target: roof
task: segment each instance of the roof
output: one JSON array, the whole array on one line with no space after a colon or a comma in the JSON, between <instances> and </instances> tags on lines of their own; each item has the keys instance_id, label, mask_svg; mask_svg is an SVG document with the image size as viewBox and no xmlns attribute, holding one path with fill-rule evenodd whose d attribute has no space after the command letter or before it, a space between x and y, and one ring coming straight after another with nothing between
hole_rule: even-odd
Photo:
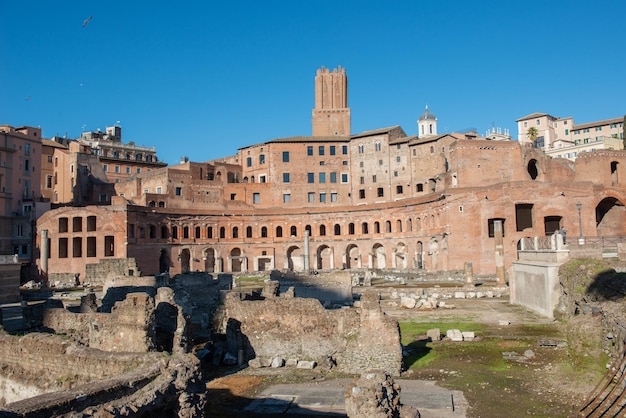
<instances>
[{"instance_id":1,"label":"roof","mask_svg":"<svg viewBox=\"0 0 626 418\"><path fill-rule=\"evenodd\" d=\"M384 128L376 129L378 130L365 131L351 136L352 139L357 138L376 135L381 134L389 133L394 130L402 127L399 126L401 125L395 125L393 126Z\"/></svg>"},{"instance_id":2,"label":"roof","mask_svg":"<svg viewBox=\"0 0 626 418\"><path fill-rule=\"evenodd\" d=\"M404 137L397 138L389 141L389 145L393 145L410 142L411 141L418 138L417 137L415 134L414 136Z\"/></svg>"},{"instance_id":3,"label":"roof","mask_svg":"<svg viewBox=\"0 0 626 418\"><path fill-rule=\"evenodd\" d=\"M425 111L419 116L418 121L429 120L437 120L436 116L428 110L428 106L426 104Z\"/></svg>"},{"instance_id":4,"label":"roof","mask_svg":"<svg viewBox=\"0 0 626 418\"><path fill-rule=\"evenodd\" d=\"M572 126L572 130L576 130L588 128L593 127L601 126L624 122L624 117L619 117L621 118L615 118L603 120L592 122Z\"/></svg>"},{"instance_id":5,"label":"roof","mask_svg":"<svg viewBox=\"0 0 626 418\"><path fill-rule=\"evenodd\" d=\"M450 137L454 139L458 139L447 133L445 134L438 135L423 137L418 137L416 136L412 137L410 141L409 140L409 145L416 145L430 142L434 142L445 137Z\"/></svg>"},{"instance_id":6,"label":"roof","mask_svg":"<svg viewBox=\"0 0 626 418\"><path fill-rule=\"evenodd\" d=\"M53 140L42 138L42 145L56 148L60 148L67 149L68 147L69 146L65 145Z\"/></svg>"},{"instance_id":7,"label":"roof","mask_svg":"<svg viewBox=\"0 0 626 418\"><path fill-rule=\"evenodd\" d=\"M350 136L294 136L292 137L278 138L271 140L250 145L238 148L238 150L242 150L256 147L274 143L309 143L322 142L326 143L331 142L350 142Z\"/></svg>"},{"instance_id":8,"label":"roof","mask_svg":"<svg viewBox=\"0 0 626 418\"><path fill-rule=\"evenodd\" d=\"M523 117L516 120L516 122L532 119L545 116L549 117L554 118L554 117L546 113L545 113L536 112L529 115Z\"/></svg>"}]
</instances>

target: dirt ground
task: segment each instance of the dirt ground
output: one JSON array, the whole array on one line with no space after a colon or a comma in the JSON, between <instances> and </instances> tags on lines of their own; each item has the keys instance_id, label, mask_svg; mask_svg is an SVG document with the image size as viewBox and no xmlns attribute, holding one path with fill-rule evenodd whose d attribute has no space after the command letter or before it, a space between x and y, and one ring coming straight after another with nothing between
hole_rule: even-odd
<instances>
[{"instance_id":1,"label":"dirt ground","mask_svg":"<svg viewBox=\"0 0 626 418\"><path fill-rule=\"evenodd\" d=\"M443 387L462 391L469 404L468 416L486 418L539 416L555 418L571 416L601 377L597 369L589 370L573 364L566 341L566 330L563 324L539 316L522 307L510 305L507 298L494 299L470 299L449 301L449 308L426 311L386 308L386 313L401 322L423 323L427 325L437 324L444 335L448 324L472 324L478 328L475 341L458 343L443 342L426 342L425 335L417 334L403 337L403 344L416 350L412 356L417 359L413 364L405 364L406 370L400 378L405 379L433 380ZM208 394L207 416L242 416L237 413L265 388L276 383L298 383L319 379L331 379L337 376L333 372L319 368L308 373L299 371L285 373L285 369L228 370L229 375L210 380L207 384ZM579 325L592 328L600 325L597 318L589 317L587 323ZM523 352L532 353L532 357L525 357ZM597 362L604 359L593 359Z\"/></svg>"}]
</instances>

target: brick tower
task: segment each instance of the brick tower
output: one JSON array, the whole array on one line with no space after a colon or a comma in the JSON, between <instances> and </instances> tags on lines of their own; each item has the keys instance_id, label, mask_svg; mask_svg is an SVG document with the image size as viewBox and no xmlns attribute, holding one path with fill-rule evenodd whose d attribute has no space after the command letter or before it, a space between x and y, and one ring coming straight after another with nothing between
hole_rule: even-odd
<instances>
[{"instance_id":1,"label":"brick tower","mask_svg":"<svg viewBox=\"0 0 626 418\"><path fill-rule=\"evenodd\" d=\"M348 104L347 78L345 69L339 67L331 71L323 67L317 70L315 81L315 107L312 112L312 136L350 136L350 123L351 119Z\"/></svg>"}]
</instances>

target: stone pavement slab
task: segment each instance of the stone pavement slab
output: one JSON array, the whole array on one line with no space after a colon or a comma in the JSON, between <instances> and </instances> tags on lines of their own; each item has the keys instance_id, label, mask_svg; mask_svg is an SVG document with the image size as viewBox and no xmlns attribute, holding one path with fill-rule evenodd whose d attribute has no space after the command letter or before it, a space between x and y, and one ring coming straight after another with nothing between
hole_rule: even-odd
<instances>
[{"instance_id":1,"label":"stone pavement slab","mask_svg":"<svg viewBox=\"0 0 626 418\"><path fill-rule=\"evenodd\" d=\"M244 409L247 413L274 414L320 416L345 416L345 401L344 394L353 379L346 378L298 384L283 384L271 386L264 391ZM465 418L468 405L461 391L454 391L439 387L434 381L394 379L401 386L401 403L419 409L422 418Z\"/></svg>"}]
</instances>

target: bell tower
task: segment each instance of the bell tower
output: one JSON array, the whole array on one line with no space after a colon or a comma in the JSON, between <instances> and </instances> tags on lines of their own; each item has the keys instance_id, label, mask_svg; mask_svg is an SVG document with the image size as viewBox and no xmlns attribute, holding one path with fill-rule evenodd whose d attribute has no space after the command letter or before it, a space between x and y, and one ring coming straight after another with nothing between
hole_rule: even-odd
<instances>
[{"instance_id":1,"label":"bell tower","mask_svg":"<svg viewBox=\"0 0 626 418\"><path fill-rule=\"evenodd\" d=\"M338 68L331 71L323 67L317 70L315 81L315 107L312 112L312 136L349 136L351 118L348 103L347 78L345 69L338 65Z\"/></svg>"}]
</instances>

